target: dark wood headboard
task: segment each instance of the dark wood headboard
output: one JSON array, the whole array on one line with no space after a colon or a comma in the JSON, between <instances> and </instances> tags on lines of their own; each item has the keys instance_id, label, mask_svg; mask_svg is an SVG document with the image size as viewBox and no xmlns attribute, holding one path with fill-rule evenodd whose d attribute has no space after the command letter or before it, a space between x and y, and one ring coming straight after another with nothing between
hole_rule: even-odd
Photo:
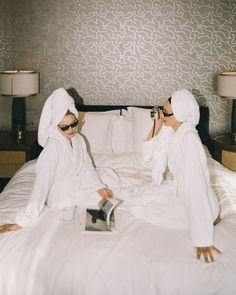
<instances>
[{"instance_id":1,"label":"dark wood headboard","mask_svg":"<svg viewBox=\"0 0 236 295\"><path fill-rule=\"evenodd\" d=\"M201 106L200 109L200 119L199 123L197 127L198 132L203 144L207 146L212 156L213 156L214 148L214 142L209 133L209 110L207 107ZM151 109L154 107L152 106L147 106L125 105L85 105L77 104L76 107L79 112L100 112L112 110L120 110L120 114L122 114L122 109L127 109L127 107L138 107L147 109ZM37 158L43 148L38 145L38 143L35 143L35 145L32 150L31 157L31 159Z\"/></svg>"},{"instance_id":2,"label":"dark wood headboard","mask_svg":"<svg viewBox=\"0 0 236 295\"><path fill-rule=\"evenodd\" d=\"M201 106L200 109L200 120L198 126L197 124L197 129L200 137L203 144L207 146L211 155L213 155L214 149L214 143L209 133L209 111L208 107ZM147 106L127 105L76 105L77 110L81 112L100 112L119 109L120 110L120 114L122 113L121 109L127 109L127 107L138 107L147 109L151 109L154 107L152 106Z\"/></svg>"}]
</instances>

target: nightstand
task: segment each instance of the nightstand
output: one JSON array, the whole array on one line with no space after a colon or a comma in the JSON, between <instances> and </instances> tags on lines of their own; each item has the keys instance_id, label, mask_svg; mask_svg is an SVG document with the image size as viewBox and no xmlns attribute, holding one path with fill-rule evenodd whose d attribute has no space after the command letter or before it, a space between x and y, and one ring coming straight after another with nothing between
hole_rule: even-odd
<instances>
[{"instance_id":1,"label":"nightstand","mask_svg":"<svg viewBox=\"0 0 236 295\"><path fill-rule=\"evenodd\" d=\"M28 131L22 132L22 139L18 140L16 132L10 131L0 131L0 178L11 178L20 167L27 161L31 159L31 155L32 149L37 139L37 131Z\"/></svg>"},{"instance_id":2,"label":"nightstand","mask_svg":"<svg viewBox=\"0 0 236 295\"><path fill-rule=\"evenodd\" d=\"M214 150L215 159L218 161L223 165L228 168L234 171L236 171L236 142L232 140L230 133L225 135L220 135L214 138L215 144L215 152Z\"/></svg>"}]
</instances>

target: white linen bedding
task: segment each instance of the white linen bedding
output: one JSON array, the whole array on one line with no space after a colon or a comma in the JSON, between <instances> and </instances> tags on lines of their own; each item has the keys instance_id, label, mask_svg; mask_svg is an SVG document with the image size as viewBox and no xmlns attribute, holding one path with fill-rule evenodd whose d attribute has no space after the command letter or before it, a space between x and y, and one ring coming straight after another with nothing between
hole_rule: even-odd
<instances>
[{"instance_id":1,"label":"white linen bedding","mask_svg":"<svg viewBox=\"0 0 236 295\"><path fill-rule=\"evenodd\" d=\"M0 234L0 295L88 295L92 294L101 295L111 294L116 295L156 295L160 294L197 295L207 294L228 295L236 294L236 173L230 171L209 157L208 161L213 188L220 201L222 220L215 228L215 246L223 252L215 256L216 262L208 264L195 258L195 251L192 247L188 231L181 229L173 229L151 224L135 218L130 212L128 203L124 202L117 211L120 233L113 235L92 234L88 235L82 233L82 209L78 208L74 223L61 221L61 210L46 209L40 217L31 227L15 232ZM126 190L127 194L135 187L147 184L151 179L151 170L146 167L138 154L132 153L125 154L94 155L94 161L103 180L114 189L115 193ZM34 180L35 160L25 164L12 179L0 195L0 223L13 222L17 210L26 205Z\"/></svg>"}]
</instances>

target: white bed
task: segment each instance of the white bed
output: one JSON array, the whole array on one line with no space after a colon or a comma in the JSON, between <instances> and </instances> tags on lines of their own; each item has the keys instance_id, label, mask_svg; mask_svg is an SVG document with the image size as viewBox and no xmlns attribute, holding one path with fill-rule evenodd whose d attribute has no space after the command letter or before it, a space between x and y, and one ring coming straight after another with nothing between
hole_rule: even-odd
<instances>
[{"instance_id":1,"label":"white bed","mask_svg":"<svg viewBox=\"0 0 236 295\"><path fill-rule=\"evenodd\" d=\"M92 294L101 295L111 294L116 295L164 295L169 294L216 295L236 295L236 174L225 168L217 162L207 152L212 185L221 205L222 221L215 227L215 246L223 252L215 256L215 262L207 264L202 260L197 260L187 231L168 228L151 224L134 218L129 209L129 205L125 201L117 210L117 216L120 230L118 234L105 235L97 234L84 234L82 230L81 209L77 210L74 222L62 222L61 217L61 210L46 209L40 217L31 227L15 232L0 234L0 295L88 295ZM132 187L150 182L151 172L149 168L145 166L138 151L126 152L107 152L102 154L97 151L93 156L94 161L103 179L115 189L118 184L128 191ZM0 195L0 223L13 222L17 210L26 205L34 180L34 171L36 160L32 160L24 165L11 180ZM117 177L110 178L111 166Z\"/></svg>"}]
</instances>

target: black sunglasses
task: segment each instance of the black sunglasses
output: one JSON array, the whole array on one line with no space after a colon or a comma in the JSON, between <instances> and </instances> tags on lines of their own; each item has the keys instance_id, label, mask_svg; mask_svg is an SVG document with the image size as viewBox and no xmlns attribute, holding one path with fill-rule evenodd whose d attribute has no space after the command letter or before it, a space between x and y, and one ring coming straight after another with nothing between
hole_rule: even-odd
<instances>
[{"instance_id":1,"label":"black sunglasses","mask_svg":"<svg viewBox=\"0 0 236 295\"><path fill-rule=\"evenodd\" d=\"M162 112L164 116L165 117L169 117L175 115L172 113L168 113L162 110Z\"/></svg>"},{"instance_id":2,"label":"black sunglasses","mask_svg":"<svg viewBox=\"0 0 236 295\"><path fill-rule=\"evenodd\" d=\"M58 124L59 128L63 131L67 131L69 128L73 128L77 126L78 124L78 120L75 121L75 122L69 125L63 126L63 127L59 125Z\"/></svg>"}]
</instances>

